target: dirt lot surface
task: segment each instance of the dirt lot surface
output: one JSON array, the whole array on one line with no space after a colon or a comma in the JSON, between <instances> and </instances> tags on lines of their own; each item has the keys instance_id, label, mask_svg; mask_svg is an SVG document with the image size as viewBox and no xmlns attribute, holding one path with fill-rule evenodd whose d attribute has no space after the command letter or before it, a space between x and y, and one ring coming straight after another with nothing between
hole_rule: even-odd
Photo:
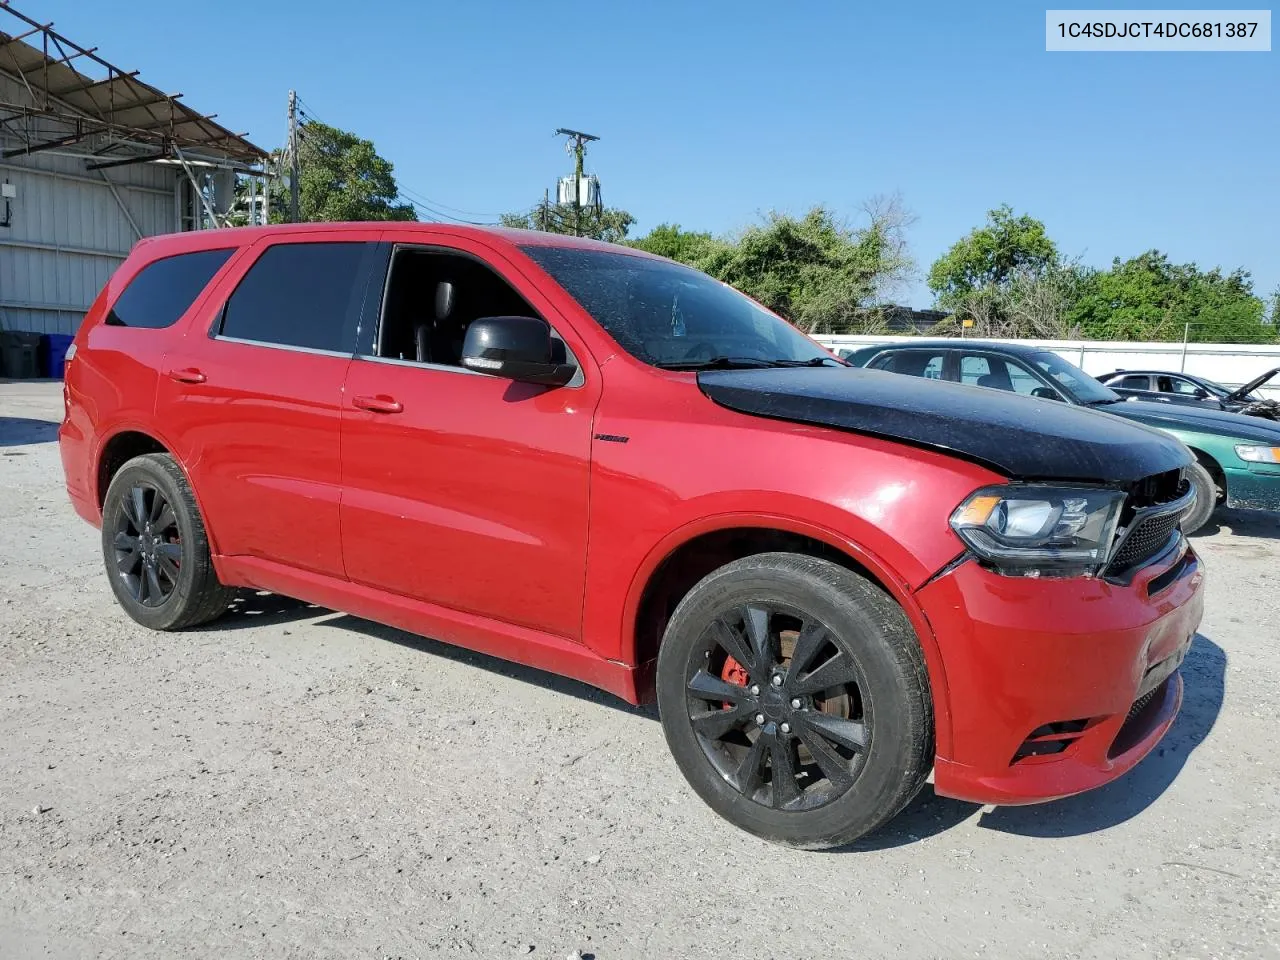
<instances>
[{"instance_id":1,"label":"dirt lot surface","mask_svg":"<svg viewBox=\"0 0 1280 960\"><path fill-rule=\"evenodd\" d=\"M0 957L384 957L681 958L978 957L1015 958L1280 957L1280 758L1280 519L1229 513L1195 539L1209 574L1207 616L1184 669L1186 705L1162 747L1126 778L1090 795L1039 807L990 809L923 794L889 829L846 852L802 854L767 845L720 822L687 788L670 760L654 712L632 709L587 687L277 597L251 595L213 627L177 636L147 632L118 610L103 574L97 532L74 515L64 496L54 423L61 415L59 384L0 384Z\"/></svg>"}]
</instances>

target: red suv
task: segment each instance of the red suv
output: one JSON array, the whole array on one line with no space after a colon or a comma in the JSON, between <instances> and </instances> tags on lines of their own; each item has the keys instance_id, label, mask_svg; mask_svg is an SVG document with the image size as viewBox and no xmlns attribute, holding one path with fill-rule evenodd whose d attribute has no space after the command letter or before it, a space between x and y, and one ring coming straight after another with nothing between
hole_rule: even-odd
<instances>
[{"instance_id":1,"label":"red suv","mask_svg":"<svg viewBox=\"0 0 1280 960\"><path fill-rule=\"evenodd\" d=\"M575 678L637 703L654 696L678 767L708 805L740 827L778 842L813 848L841 844L883 825L934 775L938 794L1006 805L1058 798L1112 781L1149 752L1172 722L1182 698L1178 667L1202 617L1202 571L1178 524L1191 499L1183 473L1191 453L1167 435L1101 413L1035 398L850 368L754 301L690 268L626 248L537 233L425 225L336 224L192 233L142 241L87 314L67 369L61 447L69 494L80 515L101 528L106 573L124 611L149 628L175 630L219 617L237 586L277 592Z\"/></svg>"}]
</instances>

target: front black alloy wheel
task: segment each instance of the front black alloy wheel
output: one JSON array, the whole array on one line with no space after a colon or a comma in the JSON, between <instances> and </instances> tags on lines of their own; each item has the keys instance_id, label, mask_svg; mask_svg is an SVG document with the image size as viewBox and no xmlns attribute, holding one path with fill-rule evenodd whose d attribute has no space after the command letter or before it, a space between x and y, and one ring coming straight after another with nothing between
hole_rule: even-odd
<instances>
[{"instance_id":1,"label":"front black alloy wheel","mask_svg":"<svg viewBox=\"0 0 1280 960\"><path fill-rule=\"evenodd\" d=\"M744 798L780 810L805 810L831 803L853 786L870 743L870 719L861 690L862 679L853 657L838 646L828 628L809 615L781 603L755 602L728 610L714 619L701 644L702 663L688 682L687 708L690 722L709 761Z\"/></svg>"},{"instance_id":2,"label":"front black alloy wheel","mask_svg":"<svg viewBox=\"0 0 1280 960\"><path fill-rule=\"evenodd\" d=\"M657 695L664 733L679 768L696 792L719 814L741 828L772 841L810 850L839 846L875 830L897 814L923 786L933 762L932 700L920 644L902 610L883 590L855 572L825 560L796 554L774 553L745 557L709 574L683 598L669 621L658 656Z\"/></svg>"}]
</instances>

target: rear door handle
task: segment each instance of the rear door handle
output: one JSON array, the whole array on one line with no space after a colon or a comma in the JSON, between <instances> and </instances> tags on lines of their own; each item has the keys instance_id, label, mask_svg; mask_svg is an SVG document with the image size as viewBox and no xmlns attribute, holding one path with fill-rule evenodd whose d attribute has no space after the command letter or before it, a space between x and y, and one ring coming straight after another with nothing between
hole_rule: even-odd
<instances>
[{"instance_id":1,"label":"rear door handle","mask_svg":"<svg viewBox=\"0 0 1280 960\"><path fill-rule=\"evenodd\" d=\"M171 370L168 375L171 379L179 383L198 384L206 382L207 378L203 372L195 368L185 368L179 369Z\"/></svg>"},{"instance_id":2,"label":"rear door handle","mask_svg":"<svg viewBox=\"0 0 1280 960\"><path fill-rule=\"evenodd\" d=\"M403 411L403 405L393 398L385 395L359 396L352 398L353 407L375 413L386 414L395 414Z\"/></svg>"}]
</instances>

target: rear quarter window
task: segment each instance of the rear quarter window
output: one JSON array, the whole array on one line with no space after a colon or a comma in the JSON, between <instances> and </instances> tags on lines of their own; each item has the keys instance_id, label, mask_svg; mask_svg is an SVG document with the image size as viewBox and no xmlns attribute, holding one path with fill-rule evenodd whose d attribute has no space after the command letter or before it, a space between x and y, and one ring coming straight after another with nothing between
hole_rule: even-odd
<instances>
[{"instance_id":1,"label":"rear quarter window","mask_svg":"<svg viewBox=\"0 0 1280 960\"><path fill-rule=\"evenodd\" d=\"M132 279L112 307L105 321L107 325L158 329L171 326L188 310L213 277L234 252L235 248L200 251L163 258L147 265Z\"/></svg>"}]
</instances>

